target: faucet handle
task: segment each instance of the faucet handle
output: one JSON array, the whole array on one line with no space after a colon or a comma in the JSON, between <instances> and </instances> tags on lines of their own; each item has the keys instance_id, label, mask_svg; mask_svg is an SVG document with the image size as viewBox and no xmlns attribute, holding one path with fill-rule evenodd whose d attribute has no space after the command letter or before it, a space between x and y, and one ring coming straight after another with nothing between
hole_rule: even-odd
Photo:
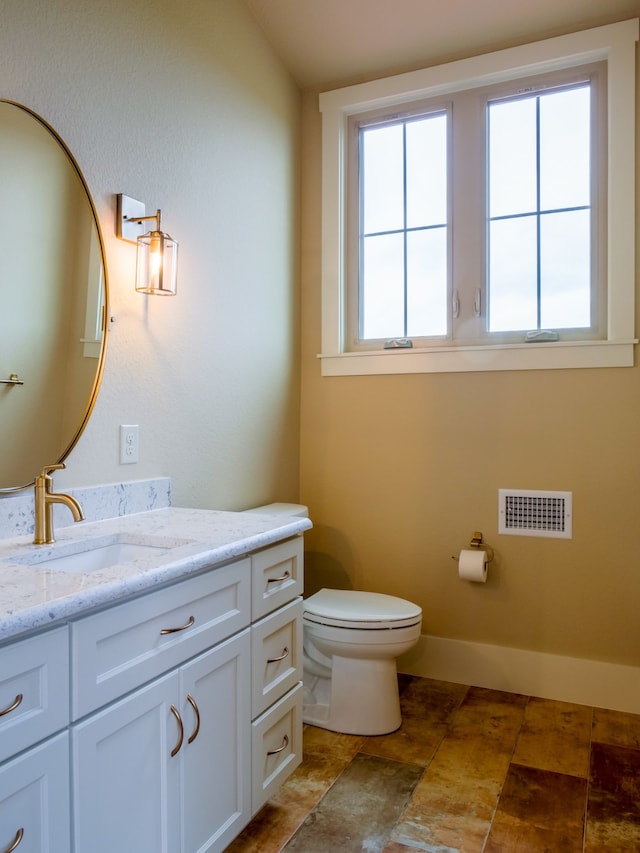
<instances>
[{"instance_id":1,"label":"faucet handle","mask_svg":"<svg viewBox=\"0 0 640 853\"><path fill-rule=\"evenodd\" d=\"M52 464L44 466L40 476L46 478L50 476L50 473L56 470L65 468L65 463L55 463L57 464Z\"/></svg>"}]
</instances>

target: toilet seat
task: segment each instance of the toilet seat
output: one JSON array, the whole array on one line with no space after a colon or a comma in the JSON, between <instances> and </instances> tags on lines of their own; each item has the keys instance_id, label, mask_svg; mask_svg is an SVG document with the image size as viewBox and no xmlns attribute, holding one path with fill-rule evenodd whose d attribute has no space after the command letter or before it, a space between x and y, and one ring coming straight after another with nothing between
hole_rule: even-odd
<instances>
[{"instance_id":1,"label":"toilet seat","mask_svg":"<svg viewBox=\"0 0 640 853\"><path fill-rule=\"evenodd\" d=\"M322 589L303 602L303 619L308 622L342 628L362 630L382 630L395 629L413 626L419 623L422 617L421 608L410 602L400 598L384 594L347 590Z\"/></svg>"}]
</instances>

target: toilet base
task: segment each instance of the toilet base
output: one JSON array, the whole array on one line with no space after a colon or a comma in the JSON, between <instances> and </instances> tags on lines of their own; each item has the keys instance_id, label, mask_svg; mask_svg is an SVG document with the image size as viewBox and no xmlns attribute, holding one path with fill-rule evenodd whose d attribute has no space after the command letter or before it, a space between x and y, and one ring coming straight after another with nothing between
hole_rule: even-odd
<instances>
[{"instance_id":1,"label":"toilet base","mask_svg":"<svg viewBox=\"0 0 640 853\"><path fill-rule=\"evenodd\" d=\"M398 729L402 722L399 699L396 664L395 659L371 660L359 658L346 658L333 655L330 677L305 674L305 686L303 704L303 722L340 733L370 736L388 734Z\"/></svg>"}]
</instances>

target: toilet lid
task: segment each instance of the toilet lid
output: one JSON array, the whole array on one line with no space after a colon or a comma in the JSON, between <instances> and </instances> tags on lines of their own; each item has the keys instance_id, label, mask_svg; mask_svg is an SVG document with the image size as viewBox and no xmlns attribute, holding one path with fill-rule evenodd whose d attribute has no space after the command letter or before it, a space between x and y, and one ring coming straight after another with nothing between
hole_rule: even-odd
<instances>
[{"instance_id":1,"label":"toilet lid","mask_svg":"<svg viewBox=\"0 0 640 853\"><path fill-rule=\"evenodd\" d=\"M422 612L420 607L403 599L385 594L348 590L323 589L303 601L304 619L321 624L362 629L400 628L414 625L421 621Z\"/></svg>"}]
</instances>

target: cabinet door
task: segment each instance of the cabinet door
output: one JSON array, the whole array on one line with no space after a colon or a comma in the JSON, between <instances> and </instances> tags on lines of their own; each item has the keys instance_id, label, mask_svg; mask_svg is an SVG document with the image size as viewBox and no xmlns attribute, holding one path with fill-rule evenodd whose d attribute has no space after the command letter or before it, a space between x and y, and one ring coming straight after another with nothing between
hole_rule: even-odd
<instances>
[{"instance_id":1,"label":"cabinet door","mask_svg":"<svg viewBox=\"0 0 640 853\"><path fill-rule=\"evenodd\" d=\"M70 853L68 734L65 732L29 750L19 757L4 764L0 769L0 851L10 850L13 843L18 853Z\"/></svg>"},{"instance_id":2,"label":"cabinet door","mask_svg":"<svg viewBox=\"0 0 640 853\"><path fill-rule=\"evenodd\" d=\"M140 853L175 853L180 850L180 753L172 757L170 752L179 744L182 728L171 708L179 694L179 675L171 672L115 704L72 727L72 777L75 853L112 853L119 850Z\"/></svg>"},{"instance_id":3,"label":"cabinet door","mask_svg":"<svg viewBox=\"0 0 640 853\"><path fill-rule=\"evenodd\" d=\"M181 716L184 721L185 737L182 750L183 853L214 853L224 850L251 817L250 634L248 629L183 666L181 670Z\"/></svg>"}]
</instances>

